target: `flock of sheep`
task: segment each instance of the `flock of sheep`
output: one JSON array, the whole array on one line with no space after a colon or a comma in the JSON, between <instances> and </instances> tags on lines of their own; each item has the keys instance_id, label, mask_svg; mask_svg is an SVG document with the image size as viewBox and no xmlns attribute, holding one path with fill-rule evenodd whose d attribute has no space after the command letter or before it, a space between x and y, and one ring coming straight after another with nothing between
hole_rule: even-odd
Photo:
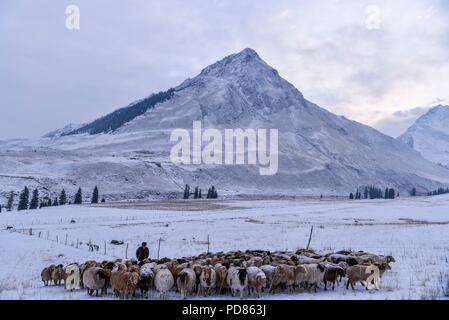
<instances>
[{"instance_id":1,"label":"flock of sheep","mask_svg":"<svg viewBox=\"0 0 449 320\"><path fill-rule=\"evenodd\" d=\"M259 298L264 290L273 293L285 291L290 293L300 289L304 291L316 291L324 285L324 290L331 286L334 291L335 283L339 283L346 277L346 289L353 288L359 282L367 288L368 281L372 281L376 289L379 289L377 280L372 277L372 270L376 269L379 278L383 276L384 272L391 269L390 264L396 260L391 256L383 256L360 251L342 251L321 255L311 250L299 250L295 252L274 252L254 250L212 253L178 259L145 260L139 263L135 260L123 261L119 259L113 262L104 261L102 262L88 261L82 264L74 263L67 266L59 265L52 265L43 269L41 275L44 285L61 285L63 280L65 289L73 291L84 287L89 295L97 294L107 295L107 289L111 288L114 296L124 299L136 298L136 292L140 292L140 297L147 298L150 291L157 290L160 299L165 299L166 293L173 289L180 293L182 300L193 293L200 295L225 294L229 292L234 296L238 293L242 300L245 290L251 297L254 293Z\"/></svg>"}]
</instances>

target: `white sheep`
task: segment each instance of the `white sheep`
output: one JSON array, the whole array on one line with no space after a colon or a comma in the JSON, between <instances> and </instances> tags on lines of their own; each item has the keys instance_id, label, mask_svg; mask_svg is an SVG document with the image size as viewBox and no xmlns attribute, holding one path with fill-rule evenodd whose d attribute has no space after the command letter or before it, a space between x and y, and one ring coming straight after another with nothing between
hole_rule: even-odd
<instances>
[{"instance_id":1,"label":"white sheep","mask_svg":"<svg viewBox=\"0 0 449 320\"><path fill-rule=\"evenodd\" d=\"M313 288L316 293L318 287L320 286L324 279L325 270L325 266L322 264L306 264L302 266L306 269L307 272L305 278L303 282L305 283L307 287Z\"/></svg>"},{"instance_id":2,"label":"white sheep","mask_svg":"<svg viewBox=\"0 0 449 320\"><path fill-rule=\"evenodd\" d=\"M167 292L173 287L174 283L174 278L172 274L166 265L158 265L158 268L154 268L156 269L155 278L154 282L156 290L160 293L160 299L165 299L166 292Z\"/></svg>"},{"instance_id":3,"label":"white sheep","mask_svg":"<svg viewBox=\"0 0 449 320\"><path fill-rule=\"evenodd\" d=\"M248 276L248 290L250 297L252 294L251 290L252 291L256 290L257 296L259 299L260 297L260 292L262 288L266 287L267 283L267 278L265 274L260 268L253 266L247 268Z\"/></svg>"}]
</instances>

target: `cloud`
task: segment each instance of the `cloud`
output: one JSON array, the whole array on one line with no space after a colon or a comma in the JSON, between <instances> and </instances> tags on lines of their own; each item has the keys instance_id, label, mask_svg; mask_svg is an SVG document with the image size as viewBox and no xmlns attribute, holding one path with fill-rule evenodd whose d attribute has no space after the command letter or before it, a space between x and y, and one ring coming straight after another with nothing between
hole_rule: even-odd
<instances>
[{"instance_id":1,"label":"cloud","mask_svg":"<svg viewBox=\"0 0 449 320\"><path fill-rule=\"evenodd\" d=\"M285 78L294 84L310 100L334 112L370 125L378 123L396 111L408 110L417 105L428 105L438 97L449 101L447 82L449 78L449 8L447 1L431 0L378 0L256 1L194 0L150 1L142 0L129 3L102 0L42 1L24 0L20 1L0 2L0 85L2 89L2 116L10 120L0 126L0 138L37 136L71 122L86 122L152 93L181 83L185 78L195 76L201 69L229 54L251 46ZM78 32L65 29L65 7L69 4L78 4L81 12L81 28Z\"/></svg>"},{"instance_id":2,"label":"cloud","mask_svg":"<svg viewBox=\"0 0 449 320\"><path fill-rule=\"evenodd\" d=\"M416 120L421 116L425 114L431 107L416 107L411 109L405 110L399 110L390 115L385 117L373 124L374 127L382 132L394 137L397 137L404 133L409 127L413 125Z\"/></svg>"}]
</instances>

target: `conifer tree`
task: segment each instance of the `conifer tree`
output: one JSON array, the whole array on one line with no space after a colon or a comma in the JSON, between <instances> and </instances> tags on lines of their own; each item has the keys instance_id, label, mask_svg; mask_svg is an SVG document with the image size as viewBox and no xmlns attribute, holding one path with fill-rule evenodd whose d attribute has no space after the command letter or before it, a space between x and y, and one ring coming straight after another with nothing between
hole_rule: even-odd
<instances>
[{"instance_id":1,"label":"conifer tree","mask_svg":"<svg viewBox=\"0 0 449 320\"><path fill-rule=\"evenodd\" d=\"M389 199L395 199L395 194L396 194L394 189L392 187L389 191Z\"/></svg>"},{"instance_id":2,"label":"conifer tree","mask_svg":"<svg viewBox=\"0 0 449 320\"><path fill-rule=\"evenodd\" d=\"M350 193L349 199L352 200L354 200L354 194L352 193Z\"/></svg>"},{"instance_id":3,"label":"conifer tree","mask_svg":"<svg viewBox=\"0 0 449 320\"><path fill-rule=\"evenodd\" d=\"M184 199L189 199L190 195L190 187L187 183L185 186L184 195Z\"/></svg>"},{"instance_id":4,"label":"conifer tree","mask_svg":"<svg viewBox=\"0 0 449 320\"><path fill-rule=\"evenodd\" d=\"M197 187L195 187L194 195L194 199L198 199L199 193L199 188Z\"/></svg>"},{"instance_id":5,"label":"conifer tree","mask_svg":"<svg viewBox=\"0 0 449 320\"><path fill-rule=\"evenodd\" d=\"M74 202L74 204L82 204L82 190L80 187L75 195Z\"/></svg>"},{"instance_id":6,"label":"conifer tree","mask_svg":"<svg viewBox=\"0 0 449 320\"><path fill-rule=\"evenodd\" d=\"M59 197L59 205L63 205L67 204L67 198L66 193L64 188L61 192L60 196Z\"/></svg>"},{"instance_id":7,"label":"conifer tree","mask_svg":"<svg viewBox=\"0 0 449 320\"><path fill-rule=\"evenodd\" d=\"M38 208L39 204L39 193L37 188L33 190L32 199L31 199L29 208L30 210L34 210Z\"/></svg>"},{"instance_id":8,"label":"conifer tree","mask_svg":"<svg viewBox=\"0 0 449 320\"><path fill-rule=\"evenodd\" d=\"M19 197L18 211L25 210L29 209L28 208L29 200L29 190L26 186L23 191L21 193Z\"/></svg>"},{"instance_id":9,"label":"conifer tree","mask_svg":"<svg viewBox=\"0 0 449 320\"><path fill-rule=\"evenodd\" d=\"M94 204L98 204L99 200L99 194L97 186L95 186L92 196L91 203Z\"/></svg>"},{"instance_id":10,"label":"conifer tree","mask_svg":"<svg viewBox=\"0 0 449 320\"><path fill-rule=\"evenodd\" d=\"M12 211L14 200L14 192L11 191L11 192L8 198L6 208L7 211Z\"/></svg>"},{"instance_id":11,"label":"conifer tree","mask_svg":"<svg viewBox=\"0 0 449 320\"><path fill-rule=\"evenodd\" d=\"M202 199L202 191L203 190L199 189L199 193L198 198Z\"/></svg>"},{"instance_id":12,"label":"conifer tree","mask_svg":"<svg viewBox=\"0 0 449 320\"><path fill-rule=\"evenodd\" d=\"M58 200L58 198L55 198L53 202L52 206L58 206L59 205Z\"/></svg>"}]
</instances>

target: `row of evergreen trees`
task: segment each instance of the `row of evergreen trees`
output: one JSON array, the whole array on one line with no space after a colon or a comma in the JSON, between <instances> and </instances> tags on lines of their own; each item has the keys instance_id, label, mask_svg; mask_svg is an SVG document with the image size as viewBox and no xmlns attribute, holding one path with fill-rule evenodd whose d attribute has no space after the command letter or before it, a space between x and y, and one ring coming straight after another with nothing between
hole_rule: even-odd
<instances>
[{"instance_id":1,"label":"row of evergreen trees","mask_svg":"<svg viewBox=\"0 0 449 320\"><path fill-rule=\"evenodd\" d=\"M39 192L37 188L33 190L30 201L30 192L27 186L22 191L19 196L19 201L17 209L18 211L27 210L32 210L45 207L62 205L71 204L71 201L67 201L67 195L65 189L61 191L60 195L53 200L49 197L45 197L42 199L39 198ZM11 192L8 198L7 203L5 207L7 211L12 211L15 196L14 192ZM82 190L80 187L74 196L73 204L82 204L83 202ZM96 186L93 191L91 199L91 203L95 204L99 203L99 192L97 186ZM101 202L104 203L106 199L102 198ZM0 204L0 212L3 210Z\"/></svg>"},{"instance_id":2,"label":"row of evergreen trees","mask_svg":"<svg viewBox=\"0 0 449 320\"><path fill-rule=\"evenodd\" d=\"M353 200L368 199L394 199L399 196L399 193L396 193L395 189L386 187L385 190L381 189L372 185L364 188L363 193L358 189L355 193L350 193L349 198L349 199Z\"/></svg>"},{"instance_id":3,"label":"row of evergreen trees","mask_svg":"<svg viewBox=\"0 0 449 320\"><path fill-rule=\"evenodd\" d=\"M428 192L427 196L433 196L445 194L449 194L449 188L439 188L436 190Z\"/></svg>"},{"instance_id":4,"label":"row of evergreen trees","mask_svg":"<svg viewBox=\"0 0 449 320\"><path fill-rule=\"evenodd\" d=\"M208 193L207 194L206 199L216 199L218 198L218 194L217 191L214 186L213 186L208 189ZM201 199L203 198L202 191L199 187L195 187L195 189L193 193L193 198L196 199ZM185 186L183 199L189 199L192 193L190 191L190 185L186 184Z\"/></svg>"}]
</instances>

